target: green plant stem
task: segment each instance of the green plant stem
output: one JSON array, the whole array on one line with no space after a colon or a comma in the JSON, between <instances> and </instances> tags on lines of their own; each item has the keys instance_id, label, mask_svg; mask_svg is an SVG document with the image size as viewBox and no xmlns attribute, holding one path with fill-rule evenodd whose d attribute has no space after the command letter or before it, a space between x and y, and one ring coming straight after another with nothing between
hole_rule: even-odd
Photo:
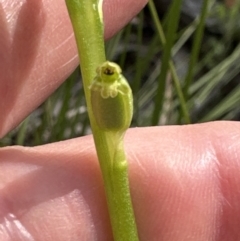
<instances>
[{"instance_id":1,"label":"green plant stem","mask_svg":"<svg viewBox=\"0 0 240 241\"><path fill-rule=\"evenodd\" d=\"M162 60L163 64L162 65L162 70L159 79L159 83L158 87L157 94L155 101L155 107L152 118L152 124L157 126L162 106L165 88L165 81L167 73L168 67L172 76L175 87L179 100L184 119L187 124L191 123L188 110L184 96L181 88L179 79L176 72L174 65L171 59L171 52L172 44L174 39L176 28L176 19L174 16L172 19L174 27L175 28L171 28L171 32L168 33L167 40L170 36L171 41L167 41L160 21L154 4L153 0L149 0L148 5L154 21L159 37L161 44L165 47L167 43L169 48L165 49L165 54ZM175 1L171 9L175 8L174 11L172 9L172 16L179 15L180 9L181 1ZM172 27L172 23L169 23L169 27ZM160 104L160 109L159 107Z\"/></svg>"},{"instance_id":2,"label":"green plant stem","mask_svg":"<svg viewBox=\"0 0 240 241\"><path fill-rule=\"evenodd\" d=\"M17 137L16 144L19 145L23 145L24 143L24 142L26 135L27 127L29 122L29 118L31 117L27 117L22 123L17 135Z\"/></svg>"},{"instance_id":3,"label":"green plant stem","mask_svg":"<svg viewBox=\"0 0 240 241\"><path fill-rule=\"evenodd\" d=\"M159 119L163 104L164 100L164 96L166 84L166 80L169 68L169 62L171 59L171 53L172 47L174 42L179 20L181 3L183 1L179 0L174 0L170 9L168 21L168 29L166 37L167 40L164 46L162 61L161 69L157 91L157 93L155 99L155 107L153 112L152 121L152 125L158 125Z\"/></svg>"},{"instance_id":4,"label":"green plant stem","mask_svg":"<svg viewBox=\"0 0 240 241\"><path fill-rule=\"evenodd\" d=\"M86 100L89 116L97 152L100 165L103 177L113 234L115 241L138 241L138 237L137 232L130 194L128 176L128 168L123 147L123 135L119 135L115 133L107 132L100 129L97 125L92 111L89 87L96 74L96 68L106 60L104 48L103 27L99 13L98 4L98 0L66 0L67 6L73 27L78 48L81 65L81 69Z\"/></svg>"},{"instance_id":5,"label":"green plant stem","mask_svg":"<svg viewBox=\"0 0 240 241\"><path fill-rule=\"evenodd\" d=\"M135 115L136 125L139 126L138 119L139 121L139 105L138 107L139 99L139 90L141 85L142 69L142 65L145 64L145 60L144 62L141 56L139 51L138 53L137 60L136 59L135 67L136 71L134 80L133 81L132 89L135 97L134 99L134 103ZM139 20L137 34L137 39L138 49L141 49L142 43L143 25L144 20L143 13L142 11L139 15Z\"/></svg>"},{"instance_id":6,"label":"green plant stem","mask_svg":"<svg viewBox=\"0 0 240 241\"><path fill-rule=\"evenodd\" d=\"M201 42L202 42L205 25L206 17L207 19L208 10L209 0L204 0L202 7L202 9L199 22L194 39L191 55L189 63L188 72L185 79L185 85L183 89L184 97L187 101L188 100L189 90L194 74L194 69L197 62L201 46Z\"/></svg>"},{"instance_id":7,"label":"green plant stem","mask_svg":"<svg viewBox=\"0 0 240 241\"><path fill-rule=\"evenodd\" d=\"M155 101L155 106L152 117L152 125L158 125L159 119L163 104L164 100L164 96L166 84L166 78L168 73L169 67L169 62L171 59L171 50L174 43L175 38L179 20L181 3L183 1L179 0L174 0L170 8L168 22L167 27L168 25L168 30L166 36L166 40L167 40L164 46L163 54L162 58L161 69L157 91Z\"/></svg>"}]
</instances>

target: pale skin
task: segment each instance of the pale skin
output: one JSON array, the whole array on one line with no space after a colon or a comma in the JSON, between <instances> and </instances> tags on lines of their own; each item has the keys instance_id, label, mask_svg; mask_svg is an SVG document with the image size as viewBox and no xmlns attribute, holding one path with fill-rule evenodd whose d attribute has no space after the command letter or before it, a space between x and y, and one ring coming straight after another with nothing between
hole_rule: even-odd
<instances>
[{"instance_id":1,"label":"pale skin","mask_svg":"<svg viewBox=\"0 0 240 241\"><path fill-rule=\"evenodd\" d=\"M125 143L130 167L129 174L134 207L141 241L231 241L240 240L240 174L240 122L214 122L196 125L130 129L127 133ZM80 240L93 241L111 241L112 238L101 176L91 136L80 138L33 148L19 147L6 147L0 149L0 240L7 241L29 240L50 241ZM15 126L61 84L76 66L78 61L75 44L63 0L23 1L23 6L18 3L22 1L2 1L0 5L0 111L0 133L1 137ZM106 23L106 37L109 37L131 19L145 4L145 0L105 0L104 16ZM25 27L14 31L16 25ZM32 11L38 17L33 21ZM12 57L10 53L15 53Z\"/></svg>"}]
</instances>

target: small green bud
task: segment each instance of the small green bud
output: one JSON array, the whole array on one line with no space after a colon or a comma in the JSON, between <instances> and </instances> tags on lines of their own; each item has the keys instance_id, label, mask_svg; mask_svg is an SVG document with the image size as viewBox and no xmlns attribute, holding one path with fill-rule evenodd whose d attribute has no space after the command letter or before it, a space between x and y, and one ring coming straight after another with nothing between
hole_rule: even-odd
<instances>
[{"instance_id":1,"label":"small green bud","mask_svg":"<svg viewBox=\"0 0 240 241\"><path fill-rule=\"evenodd\" d=\"M106 131L120 131L124 132L130 125L132 118L133 107L132 92L130 87L127 81L121 73L121 68L115 63L107 61L97 68L96 72L97 74L92 83L90 87L91 93L91 101L93 113L96 121L99 127L100 128Z\"/></svg>"}]
</instances>

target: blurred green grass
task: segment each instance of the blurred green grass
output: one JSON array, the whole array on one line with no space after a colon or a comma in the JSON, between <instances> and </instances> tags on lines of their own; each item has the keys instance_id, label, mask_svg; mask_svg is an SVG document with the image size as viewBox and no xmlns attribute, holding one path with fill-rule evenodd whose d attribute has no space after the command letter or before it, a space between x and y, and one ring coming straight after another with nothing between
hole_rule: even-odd
<instances>
[{"instance_id":1,"label":"blurred green grass","mask_svg":"<svg viewBox=\"0 0 240 241\"><path fill-rule=\"evenodd\" d=\"M195 123L219 120L240 120L240 50L239 37L240 31L238 23L240 5L238 0L234 7L228 7L223 4L214 5L215 1L209 0L204 0L201 14L188 24L182 25L180 17L181 1L174 0L165 15L160 19L154 6L154 2L150 0L148 6L121 31L106 43L106 52L109 60L119 63L133 90L134 98L134 114L132 126L165 125ZM78 67L59 89L14 130L0 141L0 146L13 145L20 145L33 146L73 138L91 133L85 103L79 68ZM206 18L218 17L218 21L222 21L222 33L215 34L206 29Z\"/></svg>"}]
</instances>

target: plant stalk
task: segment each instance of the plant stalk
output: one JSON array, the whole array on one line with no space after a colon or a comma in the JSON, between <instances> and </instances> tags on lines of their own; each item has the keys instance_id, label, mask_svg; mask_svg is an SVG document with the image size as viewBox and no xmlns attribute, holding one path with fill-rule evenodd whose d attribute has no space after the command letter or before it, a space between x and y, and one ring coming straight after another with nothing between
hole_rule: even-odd
<instances>
[{"instance_id":1,"label":"plant stalk","mask_svg":"<svg viewBox=\"0 0 240 241\"><path fill-rule=\"evenodd\" d=\"M91 99L89 87L95 77L97 67L106 61L104 45L102 15L101 1L96 0L66 0L66 3L75 34L79 55L81 62L81 70L88 111L93 134L98 157L103 177L110 218L111 222L114 239L116 241L139 241L138 237L132 205L129 186L128 175L128 163L127 163L123 146L123 135L120 135L102 130L98 126L94 117L91 105Z\"/></svg>"}]
</instances>

